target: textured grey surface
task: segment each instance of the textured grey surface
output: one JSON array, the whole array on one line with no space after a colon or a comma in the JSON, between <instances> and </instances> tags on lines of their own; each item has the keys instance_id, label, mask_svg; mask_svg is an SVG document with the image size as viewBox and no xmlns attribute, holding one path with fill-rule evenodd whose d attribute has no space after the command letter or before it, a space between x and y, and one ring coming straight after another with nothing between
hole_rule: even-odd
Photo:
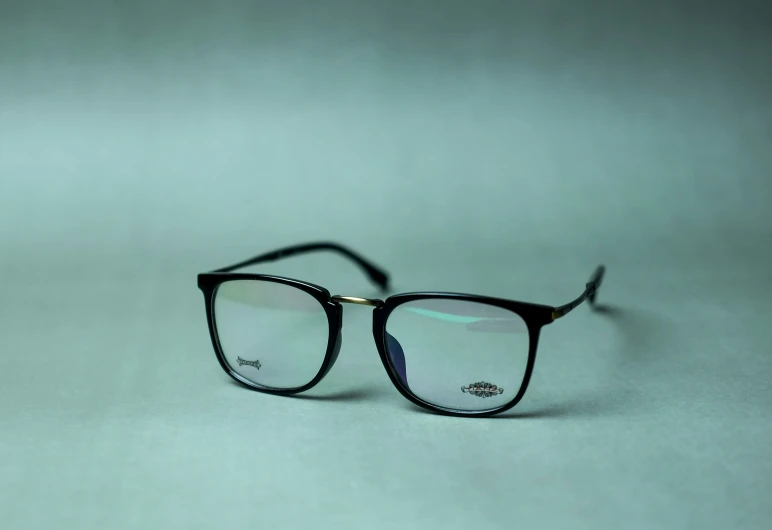
<instances>
[{"instance_id":1,"label":"textured grey surface","mask_svg":"<svg viewBox=\"0 0 772 530\"><path fill-rule=\"evenodd\" d=\"M0 525L4 528L206 528L221 527L328 528L768 528L772 523L772 422L770 298L772 294L770 127L769 9L764 3L614 2L429 2L333 3L300 9L297 4L103 3L42 6L0 2L0 338ZM502 418L467 420L430 415L411 406L391 387L372 343L368 308L345 307L344 348L332 373L306 397L284 398L260 395L231 384L212 354L194 274L279 245L322 238L341 240L393 272L395 290L462 290L558 305L573 299L596 264L606 263L609 273L599 297L614 310L596 315L583 306L543 332L532 385L522 403ZM318 282L339 294L377 295L355 267L330 254L265 265L257 270Z\"/></svg>"}]
</instances>

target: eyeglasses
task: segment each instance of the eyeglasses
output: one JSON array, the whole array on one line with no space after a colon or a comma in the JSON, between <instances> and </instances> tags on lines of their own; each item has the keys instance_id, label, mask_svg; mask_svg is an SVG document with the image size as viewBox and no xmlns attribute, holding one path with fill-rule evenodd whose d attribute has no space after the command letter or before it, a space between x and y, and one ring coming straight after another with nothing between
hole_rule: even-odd
<instances>
[{"instance_id":1,"label":"eyeglasses","mask_svg":"<svg viewBox=\"0 0 772 530\"><path fill-rule=\"evenodd\" d=\"M287 395L305 391L318 384L334 365L341 347L342 303L373 306L373 336L383 365L393 384L402 395L417 405L436 412L456 416L488 416L513 408L525 394L532 372L541 328L568 313L587 299L593 306L606 269L599 265L586 284L584 292L572 302L556 307L476 295L440 292L417 292L393 295L384 300L331 294L327 289L304 281L269 275L233 272L244 267L314 251L334 251L352 260L384 291L388 290L388 274L358 254L336 243L320 242L287 247L209 272L198 275L198 286L203 291L211 340L219 363L228 375L249 388L266 393Z\"/></svg>"}]
</instances>

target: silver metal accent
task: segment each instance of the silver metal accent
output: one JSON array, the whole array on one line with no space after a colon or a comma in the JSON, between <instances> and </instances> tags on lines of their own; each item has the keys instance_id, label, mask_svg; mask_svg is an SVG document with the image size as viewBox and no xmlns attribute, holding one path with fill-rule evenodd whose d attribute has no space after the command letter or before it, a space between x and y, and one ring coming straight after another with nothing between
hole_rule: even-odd
<instances>
[{"instance_id":1,"label":"silver metal accent","mask_svg":"<svg viewBox=\"0 0 772 530\"><path fill-rule=\"evenodd\" d=\"M462 386L461 391L478 397L485 398L491 397L497 395L503 394L504 389L483 381L475 383L468 386Z\"/></svg>"},{"instance_id":2,"label":"silver metal accent","mask_svg":"<svg viewBox=\"0 0 772 530\"><path fill-rule=\"evenodd\" d=\"M336 302L343 303L347 303L377 307L383 305L383 301L378 299L372 299L359 297L349 296L336 295L331 297L331 300Z\"/></svg>"},{"instance_id":3,"label":"silver metal accent","mask_svg":"<svg viewBox=\"0 0 772 530\"><path fill-rule=\"evenodd\" d=\"M243 359L241 357L237 357L237 362L239 366L246 365L251 366L259 370L262 366L259 360L251 361Z\"/></svg>"}]
</instances>

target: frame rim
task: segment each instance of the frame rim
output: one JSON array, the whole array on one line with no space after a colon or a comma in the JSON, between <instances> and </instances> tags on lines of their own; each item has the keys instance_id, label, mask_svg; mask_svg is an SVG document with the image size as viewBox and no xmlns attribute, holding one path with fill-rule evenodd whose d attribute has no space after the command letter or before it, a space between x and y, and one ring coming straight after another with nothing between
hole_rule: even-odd
<instances>
[{"instance_id":1,"label":"frame rim","mask_svg":"<svg viewBox=\"0 0 772 530\"><path fill-rule=\"evenodd\" d=\"M415 405L436 414L459 417L489 417L511 409L521 401L527 390L534 369L540 331L543 326L553 322L552 313L554 308L550 306L490 296L456 292L426 291L393 294L374 307L372 314L372 329L377 351L386 372L393 385L402 396ZM343 310L341 303L335 300L328 289L309 282L281 276L251 273L215 271L198 274L198 285L205 297L207 320L212 344L220 366L234 381L251 390L272 395L291 395L304 392L316 386L332 368L340 352ZM528 361L519 390L513 399L500 406L477 411L470 411L437 405L420 398L402 383L387 353L385 335L388 318L394 309L405 303L422 299L450 299L481 303L503 308L520 316L526 324L529 335ZM329 325L328 343L324 358L319 370L312 380L304 385L287 389L264 387L241 376L228 364L221 346L215 323L214 302L217 290L223 283L239 280L267 281L287 285L304 291L316 299L325 311Z\"/></svg>"},{"instance_id":2,"label":"frame rim","mask_svg":"<svg viewBox=\"0 0 772 530\"><path fill-rule=\"evenodd\" d=\"M536 353L541 328L552 321L552 307L488 296L449 292L413 292L394 295L386 299L383 305L373 310L373 336L383 365L392 383L403 396L415 405L438 414L457 417L489 417L511 409L522 400L528 388L535 364ZM398 375L387 352L386 341L386 328L389 317L394 310L405 303L424 299L445 299L466 301L496 306L510 311L521 317L526 324L529 336L528 358L525 371L517 394L505 404L487 409L472 411L437 405L423 399L406 386Z\"/></svg>"},{"instance_id":3,"label":"frame rim","mask_svg":"<svg viewBox=\"0 0 772 530\"><path fill-rule=\"evenodd\" d=\"M325 288L309 282L278 276L261 274L222 272L209 272L198 274L198 285L205 297L207 321L211 340L218 362L225 372L239 384L251 390L274 395L292 395L306 391L317 385L331 369L337 358L341 345L342 309L340 305L332 301L330 292ZM222 349L215 321L214 304L217 291L223 283L240 280L263 281L281 284L300 289L313 297L320 305L325 312L328 323L328 341L323 360L318 371L311 381L303 385L286 389L266 387L252 381L237 373L229 364Z\"/></svg>"}]
</instances>

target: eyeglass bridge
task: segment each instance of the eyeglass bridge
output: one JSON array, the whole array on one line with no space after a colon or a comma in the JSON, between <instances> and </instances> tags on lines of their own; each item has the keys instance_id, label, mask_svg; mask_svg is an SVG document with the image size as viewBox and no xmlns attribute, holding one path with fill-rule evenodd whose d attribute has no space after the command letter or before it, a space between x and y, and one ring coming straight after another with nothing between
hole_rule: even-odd
<instances>
[{"instance_id":1,"label":"eyeglass bridge","mask_svg":"<svg viewBox=\"0 0 772 530\"><path fill-rule=\"evenodd\" d=\"M333 301L341 303L349 303L353 304L370 306L374 307L378 307L382 306L384 302L379 299L374 299L359 297L349 296L335 295L331 297L332 302Z\"/></svg>"}]
</instances>

